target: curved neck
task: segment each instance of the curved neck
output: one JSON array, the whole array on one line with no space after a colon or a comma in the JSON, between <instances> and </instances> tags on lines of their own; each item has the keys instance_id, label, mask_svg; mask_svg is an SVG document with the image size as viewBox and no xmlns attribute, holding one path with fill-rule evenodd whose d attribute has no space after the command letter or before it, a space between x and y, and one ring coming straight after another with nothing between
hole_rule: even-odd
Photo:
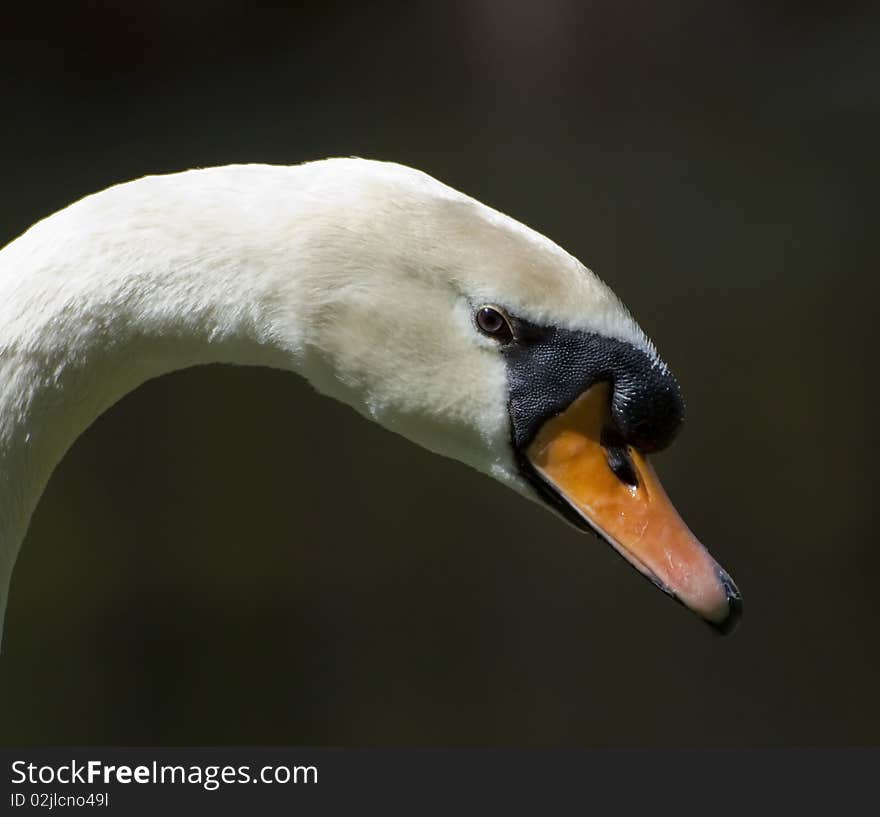
<instances>
[{"instance_id":1,"label":"curved neck","mask_svg":"<svg viewBox=\"0 0 880 817\"><path fill-rule=\"evenodd\" d=\"M296 197L301 185L291 184L296 168L244 166L148 178L92 196L39 223L0 252L0 629L3 619L12 569L32 513L54 468L77 437L103 411L146 380L177 369L210 362L265 365L301 371L308 359L301 329L309 321L309 299L298 289L303 277L277 258L279 228L292 248L309 237L310 223Z\"/></svg>"}]
</instances>

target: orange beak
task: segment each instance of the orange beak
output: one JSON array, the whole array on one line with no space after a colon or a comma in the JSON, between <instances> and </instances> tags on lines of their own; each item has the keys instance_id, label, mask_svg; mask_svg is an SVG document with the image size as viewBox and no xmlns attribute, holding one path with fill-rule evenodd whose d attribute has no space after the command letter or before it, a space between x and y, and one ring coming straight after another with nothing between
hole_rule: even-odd
<instances>
[{"instance_id":1,"label":"orange beak","mask_svg":"<svg viewBox=\"0 0 880 817\"><path fill-rule=\"evenodd\" d=\"M603 431L613 427L609 405L610 387L605 382L590 388L561 413L545 422L526 451L526 456L539 475L600 535L644 575L722 632L731 632L741 614L741 597L735 585L686 526L663 489L654 470L643 455L630 447L603 445Z\"/></svg>"}]
</instances>

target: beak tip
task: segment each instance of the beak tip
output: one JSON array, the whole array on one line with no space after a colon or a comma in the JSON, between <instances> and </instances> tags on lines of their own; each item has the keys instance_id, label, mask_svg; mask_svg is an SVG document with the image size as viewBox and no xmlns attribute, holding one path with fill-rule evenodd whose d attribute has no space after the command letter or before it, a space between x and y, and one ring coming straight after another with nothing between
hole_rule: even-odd
<instances>
[{"instance_id":1,"label":"beak tip","mask_svg":"<svg viewBox=\"0 0 880 817\"><path fill-rule=\"evenodd\" d=\"M729 635L737 629L743 613L743 602L741 593L729 575L723 570L719 568L718 577L725 591L727 604L727 616L719 621L706 620L708 624L721 635Z\"/></svg>"}]
</instances>

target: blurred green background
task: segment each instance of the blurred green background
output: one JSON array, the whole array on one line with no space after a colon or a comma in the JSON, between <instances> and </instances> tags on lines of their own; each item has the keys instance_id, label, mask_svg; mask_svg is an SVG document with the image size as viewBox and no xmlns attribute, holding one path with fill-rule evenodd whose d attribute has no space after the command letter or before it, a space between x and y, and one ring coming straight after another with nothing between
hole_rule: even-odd
<instances>
[{"instance_id":1,"label":"blurred green background","mask_svg":"<svg viewBox=\"0 0 880 817\"><path fill-rule=\"evenodd\" d=\"M432 456L315 394L298 378L269 370L205 367L150 381L98 420L60 463L35 516L13 577L0 672L0 740L6 744L850 744L877 743L880 733L877 579L880 567L873 479L877 440L877 147L880 142L880 11L876 3L838 3L813 13L797 3L510 1L380 4L128 1L124 3L6 3L0 28L0 244L79 196L143 174L242 161L293 163L336 154L392 159L416 166L545 232L599 272L626 301L677 374L689 403L686 429L657 465L684 518L737 580L747 602L742 628L723 640L648 585L607 547L464 466Z\"/></svg>"}]
</instances>

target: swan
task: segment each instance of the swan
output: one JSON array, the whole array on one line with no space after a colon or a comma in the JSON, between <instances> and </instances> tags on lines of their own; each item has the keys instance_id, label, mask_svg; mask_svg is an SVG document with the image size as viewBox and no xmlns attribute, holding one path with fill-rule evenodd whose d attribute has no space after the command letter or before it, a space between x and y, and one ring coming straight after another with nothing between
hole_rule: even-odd
<instances>
[{"instance_id":1,"label":"swan","mask_svg":"<svg viewBox=\"0 0 880 817\"><path fill-rule=\"evenodd\" d=\"M37 223L0 251L0 632L5 612L12 570L32 514L53 469L77 436L107 408L146 380L180 368L215 362L276 367L300 374L319 392L343 402L380 425L432 451L463 462L549 509L576 528L598 534L653 583L722 632L731 631L743 608L738 588L683 523L662 488L647 456L670 443L683 419L681 388L651 342L616 296L594 273L546 237L422 172L394 163L338 157L294 166L231 165L142 178L90 195Z\"/></svg>"}]
</instances>

